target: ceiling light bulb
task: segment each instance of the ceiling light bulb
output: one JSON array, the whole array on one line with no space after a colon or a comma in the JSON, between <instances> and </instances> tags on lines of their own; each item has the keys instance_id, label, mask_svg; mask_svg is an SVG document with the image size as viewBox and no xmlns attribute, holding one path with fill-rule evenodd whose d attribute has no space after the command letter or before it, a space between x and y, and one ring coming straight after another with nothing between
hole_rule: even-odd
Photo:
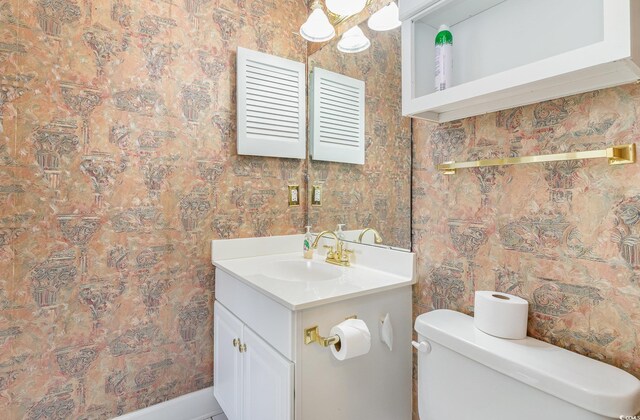
<instances>
[{"instance_id":1,"label":"ceiling light bulb","mask_svg":"<svg viewBox=\"0 0 640 420\"><path fill-rule=\"evenodd\" d=\"M369 48L371 43L369 39L365 36L362 30L358 26L354 26L354 27L345 32L342 37L337 46L338 50L345 53L357 53L365 50Z\"/></svg>"},{"instance_id":2,"label":"ceiling light bulb","mask_svg":"<svg viewBox=\"0 0 640 420\"><path fill-rule=\"evenodd\" d=\"M300 34L307 40L313 42L324 42L332 39L335 35L335 31L322 9L320 2L316 1L312 7L312 12L305 23L300 27Z\"/></svg>"},{"instance_id":3,"label":"ceiling light bulb","mask_svg":"<svg viewBox=\"0 0 640 420\"><path fill-rule=\"evenodd\" d=\"M363 10L366 4L366 0L326 0L326 5L329 11L339 16L350 16L358 13Z\"/></svg>"},{"instance_id":4,"label":"ceiling light bulb","mask_svg":"<svg viewBox=\"0 0 640 420\"><path fill-rule=\"evenodd\" d=\"M373 30L378 31L385 31L397 28L402 25L399 19L399 9L395 2L391 2L386 6L374 13L368 20L368 27Z\"/></svg>"}]
</instances>

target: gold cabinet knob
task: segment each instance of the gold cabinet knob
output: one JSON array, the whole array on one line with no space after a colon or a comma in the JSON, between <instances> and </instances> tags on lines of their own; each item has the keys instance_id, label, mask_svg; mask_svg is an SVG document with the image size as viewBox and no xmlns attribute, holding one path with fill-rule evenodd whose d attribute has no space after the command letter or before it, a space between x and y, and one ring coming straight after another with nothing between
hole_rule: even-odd
<instances>
[{"instance_id":1,"label":"gold cabinet knob","mask_svg":"<svg viewBox=\"0 0 640 420\"><path fill-rule=\"evenodd\" d=\"M238 347L240 343L240 340L238 338L234 338L236 339L233 339L233 347Z\"/></svg>"},{"instance_id":2,"label":"gold cabinet knob","mask_svg":"<svg viewBox=\"0 0 640 420\"><path fill-rule=\"evenodd\" d=\"M242 353L246 352L247 351L247 347L246 344L240 344L239 348L239 352Z\"/></svg>"}]
</instances>

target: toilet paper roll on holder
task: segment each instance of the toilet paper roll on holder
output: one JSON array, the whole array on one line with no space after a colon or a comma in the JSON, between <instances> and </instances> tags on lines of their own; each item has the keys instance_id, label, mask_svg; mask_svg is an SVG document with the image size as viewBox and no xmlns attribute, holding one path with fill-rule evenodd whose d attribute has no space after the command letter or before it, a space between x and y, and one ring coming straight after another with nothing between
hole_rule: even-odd
<instances>
[{"instance_id":1,"label":"toilet paper roll on holder","mask_svg":"<svg viewBox=\"0 0 640 420\"><path fill-rule=\"evenodd\" d=\"M304 331L304 341L305 345L316 343L320 344L323 347L329 347L333 345L337 345L340 343L340 339L338 335L326 337L321 336L319 332L319 328L317 325L312 327L306 328ZM357 319L357 315L353 315L344 319Z\"/></svg>"}]
</instances>

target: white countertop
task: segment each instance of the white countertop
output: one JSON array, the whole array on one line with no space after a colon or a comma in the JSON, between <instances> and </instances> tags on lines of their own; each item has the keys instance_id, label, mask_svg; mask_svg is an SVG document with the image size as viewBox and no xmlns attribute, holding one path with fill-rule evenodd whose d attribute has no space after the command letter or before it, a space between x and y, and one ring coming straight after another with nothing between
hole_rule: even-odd
<instances>
[{"instance_id":1,"label":"white countertop","mask_svg":"<svg viewBox=\"0 0 640 420\"><path fill-rule=\"evenodd\" d=\"M218 260L213 255L213 265L269 297L291 310L301 310L329 303L379 292L413 284L414 280L413 269L414 255L410 253L380 249L360 245L356 250L356 258L366 263L371 258L376 258L380 261L380 252L386 252L389 257L389 271L380 269L380 264L375 268L356 263L348 267L342 267L324 262L324 256L316 252L312 261L317 264L324 265L336 271L336 278L306 281L284 279L275 268L279 262L296 261L303 262L307 261L302 256L302 251L234 258L228 258L233 255L221 255L224 259ZM393 270L400 265L409 265L409 269Z\"/></svg>"}]
</instances>

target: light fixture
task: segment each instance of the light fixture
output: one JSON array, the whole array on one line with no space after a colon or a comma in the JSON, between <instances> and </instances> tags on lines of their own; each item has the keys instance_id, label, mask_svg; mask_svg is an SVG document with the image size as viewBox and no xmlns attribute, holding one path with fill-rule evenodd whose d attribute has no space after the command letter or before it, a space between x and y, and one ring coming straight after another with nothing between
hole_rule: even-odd
<instances>
[{"instance_id":1,"label":"light fixture","mask_svg":"<svg viewBox=\"0 0 640 420\"><path fill-rule=\"evenodd\" d=\"M300 28L300 34L307 40L313 42L325 42L331 40L335 35L334 27L330 23L322 8L320 0L315 0L311 7L312 11L307 20Z\"/></svg>"},{"instance_id":2,"label":"light fixture","mask_svg":"<svg viewBox=\"0 0 640 420\"><path fill-rule=\"evenodd\" d=\"M370 47L370 41L364 34L362 30L358 26L354 26L343 34L341 39L337 45L338 50L345 53L357 53L365 50Z\"/></svg>"},{"instance_id":3,"label":"light fixture","mask_svg":"<svg viewBox=\"0 0 640 420\"><path fill-rule=\"evenodd\" d=\"M397 28L401 25L399 18L399 9L395 2L393 1L386 6L382 8L371 16L368 21L368 27L373 30L378 31L385 31Z\"/></svg>"},{"instance_id":4,"label":"light fixture","mask_svg":"<svg viewBox=\"0 0 640 420\"><path fill-rule=\"evenodd\" d=\"M339 16L350 16L358 13L363 10L366 4L366 0L326 0L326 5L329 11Z\"/></svg>"}]
</instances>

